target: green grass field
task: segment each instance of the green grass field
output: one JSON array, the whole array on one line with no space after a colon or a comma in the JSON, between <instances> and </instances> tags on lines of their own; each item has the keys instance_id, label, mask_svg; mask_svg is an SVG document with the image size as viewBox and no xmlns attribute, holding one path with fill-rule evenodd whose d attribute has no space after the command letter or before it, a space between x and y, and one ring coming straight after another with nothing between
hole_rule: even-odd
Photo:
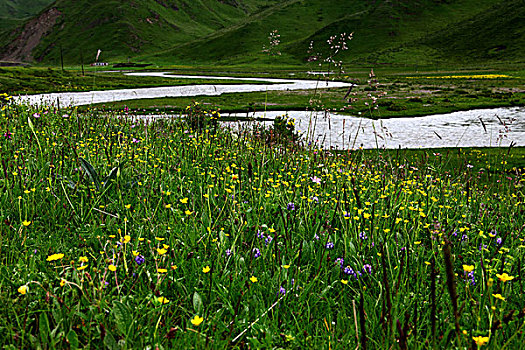
<instances>
[{"instance_id":1,"label":"green grass field","mask_svg":"<svg viewBox=\"0 0 525 350\"><path fill-rule=\"evenodd\" d=\"M59 69L50 67L44 68L26 68L11 67L7 68L0 68L0 92L12 95L19 95L54 92L74 92L100 90L142 88L162 86L173 86L199 84L237 84L240 82L233 80L191 79L181 79L137 76L128 76L123 74L118 71L111 72L97 71L91 67L82 74L81 71L71 69L63 71ZM258 84L261 82L252 81L247 83Z\"/></svg>"},{"instance_id":2,"label":"green grass field","mask_svg":"<svg viewBox=\"0 0 525 350\"><path fill-rule=\"evenodd\" d=\"M151 123L103 114L3 104L0 108L0 211L1 215L0 266L0 343L7 348L307 348L519 348L524 341L523 267L525 149L465 149L326 152L289 142L291 136L282 129L256 130L241 137L215 126L214 115L205 114L195 106L189 108L190 118Z\"/></svg>"},{"instance_id":3,"label":"green grass field","mask_svg":"<svg viewBox=\"0 0 525 350\"><path fill-rule=\"evenodd\" d=\"M218 72L210 67L176 67L156 67L161 71L172 71L177 74L225 75L236 77L274 77L294 79L319 79L320 89L307 91L279 91L224 94L220 96L209 96L132 100L103 104L105 110L121 110L126 107L137 112L181 112L194 101L207 105L211 108L219 108L224 112L240 112L274 110L328 110L373 118L382 118L419 116L481 108L519 106L525 105L525 76L518 66L509 65L502 69L468 69L454 70L451 66L437 72L428 66L419 71L403 68L374 68L377 82L369 83L370 68L356 67L344 74L334 74L330 78L358 84L349 95L347 89L322 89L324 77L309 76L304 69L287 67L275 67L270 72L224 67L226 71ZM108 73L89 67L83 76L78 67L66 67L65 71L54 68L0 68L0 91L14 95L35 93L81 91L195 84L238 84L243 82L232 80L179 79L150 77L125 76L118 72ZM80 108L84 110L94 107L101 109L101 105Z\"/></svg>"},{"instance_id":4,"label":"green grass field","mask_svg":"<svg viewBox=\"0 0 525 350\"><path fill-rule=\"evenodd\" d=\"M204 96L131 100L104 104L104 110L121 110L126 107L136 111L176 113L184 111L185 107L195 101L213 108L219 108L223 112L237 112L306 110L327 110L372 118L410 117L482 108L520 106L525 104L524 78L521 72L508 72L467 70L458 72L428 72L418 73L397 69L376 69L377 83L370 84L368 76L369 71L361 68L343 76L333 75L337 79L357 84L350 94L348 88L330 89L322 89L324 78L320 77L319 90L278 91L224 94L220 96ZM297 72L291 77L289 72L273 73L282 77L316 79L301 72Z\"/></svg>"}]
</instances>

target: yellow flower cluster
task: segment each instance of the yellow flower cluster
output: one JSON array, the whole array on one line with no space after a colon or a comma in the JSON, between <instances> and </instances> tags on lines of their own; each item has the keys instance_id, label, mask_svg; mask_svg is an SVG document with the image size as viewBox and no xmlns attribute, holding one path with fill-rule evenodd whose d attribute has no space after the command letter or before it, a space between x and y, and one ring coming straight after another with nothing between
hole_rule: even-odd
<instances>
[{"instance_id":1,"label":"yellow flower cluster","mask_svg":"<svg viewBox=\"0 0 525 350\"><path fill-rule=\"evenodd\" d=\"M419 78L428 79L489 79L508 78L512 78L512 77L508 75L498 74L485 74L481 75L457 75L435 76L422 76L424 77L412 76L406 78L413 79Z\"/></svg>"}]
</instances>

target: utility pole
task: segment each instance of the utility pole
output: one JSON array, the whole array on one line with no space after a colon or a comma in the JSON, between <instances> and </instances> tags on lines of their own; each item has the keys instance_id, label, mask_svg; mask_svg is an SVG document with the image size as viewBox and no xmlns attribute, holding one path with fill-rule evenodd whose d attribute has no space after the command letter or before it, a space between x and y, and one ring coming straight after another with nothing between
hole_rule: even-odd
<instances>
[{"instance_id":1,"label":"utility pole","mask_svg":"<svg viewBox=\"0 0 525 350\"><path fill-rule=\"evenodd\" d=\"M64 70L63 54L63 49L61 44L60 46L60 52L61 66L63 72Z\"/></svg>"},{"instance_id":2,"label":"utility pole","mask_svg":"<svg viewBox=\"0 0 525 350\"><path fill-rule=\"evenodd\" d=\"M80 59L81 57L81 62L82 76L84 76L85 75L84 70L83 54L83 50L81 48Z\"/></svg>"}]
</instances>

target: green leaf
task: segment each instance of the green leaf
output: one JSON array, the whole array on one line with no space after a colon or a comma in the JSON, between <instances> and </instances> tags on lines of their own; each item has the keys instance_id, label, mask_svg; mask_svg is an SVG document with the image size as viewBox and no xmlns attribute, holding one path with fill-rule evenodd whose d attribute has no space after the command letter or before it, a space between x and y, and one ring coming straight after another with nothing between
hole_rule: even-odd
<instances>
[{"instance_id":1,"label":"green leaf","mask_svg":"<svg viewBox=\"0 0 525 350\"><path fill-rule=\"evenodd\" d=\"M112 169L106 177L104 181L104 188L107 188L112 180L115 180L120 174L120 169L124 163L122 164L120 164Z\"/></svg>"},{"instance_id":2,"label":"green leaf","mask_svg":"<svg viewBox=\"0 0 525 350\"><path fill-rule=\"evenodd\" d=\"M46 313L42 312L39 316L39 331L40 337L42 344L48 344L48 338L50 334L50 328L48 319Z\"/></svg>"},{"instance_id":3,"label":"green leaf","mask_svg":"<svg viewBox=\"0 0 525 350\"><path fill-rule=\"evenodd\" d=\"M34 126L30 117L28 117L28 124L32 132L34 133Z\"/></svg>"},{"instance_id":4,"label":"green leaf","mask_svg":"<svg viewBox=\"0 0 525 350\"><path fill-rule=\"evenodd\" d=\"M71 349L77 349L78 347L79 342L78 341L78 336L75 331L71 329L68 333L67 336L67 340L69 344Z\"/></svg>"},{"instance_id":5,"label":"green leaf","mask_svg":"<svg viewBox=\"0 0 525 350\"><path fill-rule=\"evenodd\" d=\"M100 187L100 182L98 174L94 168L88 161L81 157L79 157L79 158L81 162L81 166L84 171L88 176L90 180L90 181L94 183L97 189L101 188Z\"/></svg>"},{"instance_id":6,"label":"green leaf","mask_svg":"<svg viewBox=\"0 0 525 350\"><path fill-rule=\"evenodd\" d=\"M104 346L105 344L108 349L118 349L118 347L117 343L115 339L111 333L106 333L105 337L104 338Z\"/></svg>"},{"instance_id":7,"label":"green leaf","mask_svg":"<svg viewBox=\"0 0 525 350\"><path fill-rule=\"evenodd\" d=\"M127 306L120 302L114 300L113 307L112 311L114 316L117 327L124 336L126 336L132 322L132 315Z\"/></svg>"},{"instance_id":8,"label":"green leaf","mask_svg":"<svg viewBox=\"0 0 525 350\"><path fill-rule=\"evenodd\" d=\"M196 292L195 292L193 296L193 303L194 309L197 314L201 314L201 312L203 308L203 304L201 296Z\"/></svg>"},{"instance_id":9,"label":"green leaf","mask_svg":"<svg viewBox=\"0 0 525 350\"><path fill-rule=\"evenodd\" d=\"M31 119L28 115L28 123L29 127L31 130L36 139L40 152L41 156L42 154L42 149L37 135L34 128L34 124L33 124Z\"/></svg>"}]
</instances>

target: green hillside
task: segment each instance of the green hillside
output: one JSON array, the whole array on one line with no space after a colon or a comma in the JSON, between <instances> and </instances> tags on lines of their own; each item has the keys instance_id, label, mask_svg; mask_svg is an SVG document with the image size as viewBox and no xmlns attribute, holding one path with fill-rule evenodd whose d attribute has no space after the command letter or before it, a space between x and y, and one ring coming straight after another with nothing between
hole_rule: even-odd
<instances>
[{"instance_id":1,"label":"green hillside","mask_svg":"<svg viewBox=\"0 0 525 350\"><path fill-rule=\"evenodd\" d=\"M53 2L53 0L0 0L0 17L5 18L15 18L20 19L29 17L35 15L47 6Z\"/></svg>"},{"instance_id":2,"label":"green hillside","mask_svg":"<svg viewBox=\"0 0 525 350\"><path fill-rule=\"evenodd\" d=\"M313 41L315 51L326 57L331 53L326 41L330 36L341 33L354 33L354 38L348 45L349 49L341 54L345 61L404 64L446 62L452 63L479 60L507 59L512 61L519 60L524 49L524 22L523 13L525 6L523 1L465 0L438 1L434 0L405 0L376 2L363 0L347 1L338 0L326 1L313 0L295 1L284 1L277 9L253 16L240 25L201 39L175 47L170 51L159 53L146 59L165 61L176 59L185 62L220 60L226 62L243 63L256 61L265 62L270 60L261 52L262 43L268 42L266 37L271 30L278 29L281 35L282 57L269 59L281 63L304 62L308 57L308 46ZM505 46L504 50L497 49Z\"/></svg>"},{"instance_id":3,"label":"green hillside","mask_svg":"<svg viewBox=\"0 0 525 350\"><path fill-rule=\"evenodd\" d=\"M180 0L145 0L141 1L113 0L106 1L68 0L58 0L47 11L57 13L56 20L51 28L43 30L44 34L29 56L16 58L26 60L34 59L38 62L57 63L62 49L64 61L71 64L79 63L82 54L89 61L94 59L97 50L102 50L102 59L122 59L142 53L165 49L212 33L222 28L228 27L262 7L278 1L248 0L243 1L231 0L226 1L202 0L191 2ZM4 51L9 54L21 46L27 45L27 40L15 40ZM34 29L27 26L20 28L12 38L28 36ZM49 25L49 21L41 21L37 20L36 27ZM41 17L47 14L42 12Z\"/></svg>"},{"instance_id":4,"label":"green hillside","mask_svg":"<svg viewBox=\"0 0 525 350\"><path fill-rule=\"evenodd\" d=\"M0 0L0 32L10 30L19 25L24 24L22 20L35 15L45 8L45 7L53 2L53 0Z\"/></svg>"},{"instance_id":5,"label":"green hillside","mask_svg":"<svg viewBox=\"0 0 525 350\"><path fill-rule=\"evenodd\" d=\"M47 10L55 11L56 21L51 27L42 29L43 36L31 49L21 53L16 50L32 40L15 40L1 50L12 59L29 60L58 65L61 47L66 64L79 64L82 54L87 62L92 61L98 49L102 50L102 60L118 61L128 59L164 64L281 65L299 65L305 63L312 54L319 53L323 58L331 54L327 38L342 33L354 33L354 38L348 44L348 50L339 53L339 58L352 63L427 64L481 64L501 61L521 63L525 45L525 2L521 0L397 0L383 1L361 0L288 0L283 1L243 0L202 0L190 2L179 0L147 0L136 2L117 0L102 1L70 0L59 0ZM268 34L277 29L281 42L277 49L282 54L272 55L262 52L263 45L268 45ZM17 35L22 38L30 30L19 27ZM311 42L314 46L314 52L307 52Z\"/></svg>"}]
</instances>

